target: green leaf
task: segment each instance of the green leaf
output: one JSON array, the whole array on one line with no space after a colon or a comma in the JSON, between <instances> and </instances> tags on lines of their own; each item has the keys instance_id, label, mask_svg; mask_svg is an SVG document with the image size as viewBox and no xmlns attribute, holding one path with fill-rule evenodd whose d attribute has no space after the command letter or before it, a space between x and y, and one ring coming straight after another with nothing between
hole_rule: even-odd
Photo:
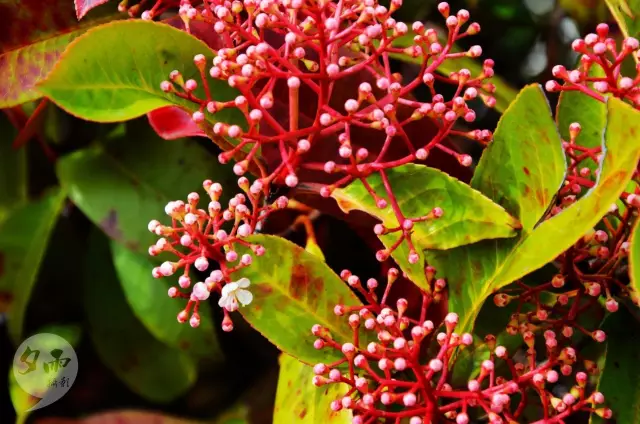
<instances>
[{"instance_id":1,"label":"green leaf","mask_svg":"<svg viewBox=\"0 0 640 424\"><path fill-rule=\"evenodd\" d=\"M192 113L199 109L199 104L184 99L173 93L165 93L160 88L161 82L168 79L171 71L179 70L186 81L192 78L200 82L200 75L193 61L195 55L204 54L208 64L215 54L205 43L187 33L166 24L139 20L130 20L110 23L93 29L73 42L48 77L39 86L40 90L57 104L70 113L85 119L100 122L114 122L132 119L164 106L179 106ZM227 101L235 98L239 93L220 80L215 80L206 75L210 90L218 101ZM243 115L237 109L229 108L214 115L206 114L210 121L218 120L228 123L244 123ZM194 94L199 98L205 98L204 89L200 86Z\"/></svg>"},{"instance_id":2,"label":"green leaf","mask_svg":"<svg viewBox=\"0 0 640 424\"><path fill-rule=\"evenodd\" d=\"M540 86L536 84L524 88L501 117L494 135L494 139L483 154L471 182L471 186L502 206L510 213L518 218L522 224L524 232L532 230L547 210L564 180L566 171L566 163L561 139L554 122L548 102Z\"/></svg>"},{"instance_id":3,"label":"green leaf","mask_svg":"<svg viewBox=\"0 0 640 424\"><path fill-rule=\"evenodd\" d=\"M603 329L607 335L605 358L598 383L597 390L605 395L605 405L595 405L595 408L611 408L614 414L613 418L618 423L635 423L640 422L640 346L636 343L630 343L631 340L637 340L640 336L640 325L624 307L617 312L608 316L603 323ZM592 413L590 423L602 423L609 422Z\"/></svg>"},{"instance_id":4,"label":"green leaf","mask_svg":"<svg viewBox=\"0 0 640 424\"><path fill-rule=\"evenodd\" d=\"M539 268L553 260L571 246L589 230L593 228L608 211L611 204L617 200L632 176L640 156L640 113L618 99L612 98L608 100L608 125L605 133L603 149L606 153L599 174L597 184L579 200L557 215L541 223L530 232L525 232L518 238L506 240L488 240L444 252L434 251L427 252L427 262L436 268L439 276L446 277L449 285L449 311L460 314L460 324L456 331L460 333L470 331L484 300L493 292Z\"/></svg>"},{"instance_id":5,"label":"green leaf","mask_svg":"<svg viewBox=\"0 0 640 424\"><path fill-rule=\"evenodd\" d=\"M8 116L4 113L0 113L0 132L1 136L0 143L0 223L5 219L11 209L21 205L27 201L27 172L26 149L14 149L11 144L19 132L16 129L10 122Z\"/></svg>"},{"instance_id":6,"label":"green leaf","mask_svg":"<svg viewBox=\"0 0 640 424\"><path fill-rule=\"evenodd\" d=\"M335 412L330 409L330 402L340 398L348 392L349 387L345 385L332 384L319 388L310 383L314 375L313 368L286 354L282 354L279 361L280 367L274 412L273 423L326 424L350 424L353 417L350 410L344 410Z\"/></svg>"},{"instance_id":7,"label":"green leaf","mask_svg":"<svg viewBox=\"0 0 640 424\"><path fill-rule=\"evenodd\" d=\"M48 0L45 7L39 1L0 0L0 15L7 19L0 34L0 73L3 77L0 81L0 108L7 108L40 98L41 94L36 88L36 84L42 80L52 68L69 43L91 27L124 16L118 14L112 5L94 11L80 24L77 19L69 0Z\"/></svg>"},{"instance_id":8,"label":"green leaf","mask_svg":"<svg viewBox=\"0 0 640 424\"><path fill-rule=\"evenodd\" d=\"M635 294L635 299L640 299L640 219L637 218L630 235L630 246L628 262L629 264L629 275L631 283L631 287Z\"/></svg>"},{"instance_id":9,"label":"green leaf","mask_svg":"<svg viewBox=\"0 0 640 424\"><path fill-rule=\"evenodd\" d=\"M157 237L147 230L148 221L164 216L164 206L171 200L184 199L192 190L204 194L202 187L203 180L210 178L219 182L225 187L236 183L230 166L217 164L215 158L193 140L173 141L161 140L143 121L127 124L126 135L73 153L58 160L57 175L63 187L67 188L70 197L83 213L113 239L134 251L146 254L148 246L156 242Z\"/></svg>"},{"instance_id":10,"label":"green leaf","mask_svg":"<svg viewBox=\"0 0 640 424\"><path fill-rule=\"evenodd\" d=\"M559 130L563 140L570 141L569 127L572 123L577 122L581 125L581 131L576 140L576 144L589 148L599 147L601 145L602 135L606 126L607 116L607 109L606 104L578 91L562 91L560 95L557 107L556 119ZM579 168L586 166L593 171L598 168L598 163L590 158L580 162ZM600 76L604 73L600 67L596 66L591 66L590 76ZM575 153L579 155L580 151Z\"/></svg>"},{"instance_id":11,"label":"green leaf","mask_svg":"<svg viewBox=\"0 0 640 424\"><path fill-rule=\"evenodd\" d=\"M452 73L464 68L469 70L473 76L481 74L483 67L482 63L471 58L464 57L446 60L436 68L437 72L447 77ZM496 100L495 109L501 113L505 111L509 105L516 97L518 91L499 76L495 75L489 80L495 85L496 89L493 95ZM409 34L396 39L393 44L396 47L404 48L414 45L413 35ZM393 53L389 55L395 59L410 63L422 64L423 58L413 58L405 54ZM453 53L462 51L463 50L455 46L452 50Z\"/></svg>"},{"instance_id":12,"label":"green leaf","mask_svg":"<svg viewBox=\"0 0 640 424\"><path fill-rule=\"evenodd\" d=\"M25 316L40 264L44 256L50 236L63 205L65 194L63 190L55 189L40 199L13 210L10 216L0 225L0 293L4 292L9 299L8 318L8 328L9 334L15 344L19 344L23 338L23 327Z\"/></svg>"},{"instance_id":13,"label":"green leaf","mask_svg":"<svg viewBox=\"0 0 640 424\"><path fill-rule=\"evenodd\" d=\"M640 36L640 0L605 0L608 7L618 24L621 30L626 37L636 37Z\"/></svg>"},{"instance_id":14,"label":"green leaf","mask_svg":"<svg viewBox=\"0 0 640 424\"><path fill-rule=\"evenodd\" d=\"M121 288L112 262L107 240L99 232L93 232L89 249L89 259L85 265L86 276L84 290L84 305L92 341L100 358L131 390L153 402L169 402L185 393L195 382L197 375L196 363L184 352L161 343L152 336L137 319L127 303Z\"/></svg>"},{"instance_id":15,"label":"green leaf","mask_svg":"<svg viewBox=\"0 0 640 424\"><path fill-rule=\"evenodd\" d=\"M262 245L267 250L263 256L255 257L252 265L234 273L234 278L247 277L251 283L249 289L254 297L252 304L240 308L243 317L258 331L281 350L308 364L329 363L341 358L342 354L332 349L317 350L313 346L314 338L311 332L312 325L319 324L329 329L334 340L341 344L353 340L353 332L345 318L336 316L333 311L336 304L351 306L360 305L360 301L344 282L319 258L287 240L274 236L256 235L245 239L250 243ZM248 248L238 249L238 254L250 252Z\"/></svg>"},{"instance_id":16,"label":"green leaf","mask_svg":"<svg viewBox=\"0 0 640 424\"><path fill-rule=\"evenodd\" d=\"M401 210L406 217L415 218L426 215L435 207L440 207L444 213L441 218L415 223L413 231L412 240L421 257L417 264L409 264L408 259L409 250L406 242L401 244L392 254L401 269L409 275L412 281L424 289L430 290L424 274L424 258L422 251L426 249L449 249L485 239L513 237L520 225L518 221L507 213L502 207L467 185L438 170L421 165L409 164L386 171L388 179ZM361 210L381 220L386 229L399 226L391 205L384 209L377 208L375 202L361 181L357 180L345 188L336 190L331 194L343 211ZM385 192L381 177L377 173L367 177L367 181L374 191L380 195ZM400 232L379 236L384 245L389 248L399 239Z\"/></svg>"},{"instance_id":17,"label":"green leaf","mask_svg":"<svg viewBox=\"0 0 640 424\"><path fill-rule=\"evenodd\" d=\"M200 304L199 313L202 319L200 327L196 330L187 325L179 323L176 318L178 314L184 307L184 303L170 298L167 294L168 289L172 285L171 281L165 279L157 280L151 275L150 270L157 265L148 256L135 253L116 243L112 242L111 247L115 267L121 285L130 307L138 319L154 337L170 346L195 355L218 360L222 359L222 352L215 336L215 330L213 326L210 305L205 302Z\"/></svg>"}]
</instances>

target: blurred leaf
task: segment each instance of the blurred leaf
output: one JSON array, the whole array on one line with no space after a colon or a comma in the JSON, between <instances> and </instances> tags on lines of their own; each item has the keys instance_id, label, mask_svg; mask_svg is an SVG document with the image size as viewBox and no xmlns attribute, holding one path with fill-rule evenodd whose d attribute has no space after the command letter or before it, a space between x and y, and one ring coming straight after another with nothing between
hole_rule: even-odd
<instances>
[{"instance_id":1,"label":"blurred leaf","mask_svg":"<svg viewBox=\"0 0 640 424\"><path fill-rule=\"evenodd\" d=\"M484 151L471 183L472 187L504 207L507 211L520 220L524 231L531 231L547 210L553 201L564 180L567 168L561 139L553 119L550 107L542 89L537 83L524 88L501 117L495 132L493 140Z\"/></svg>"},{"instance_id":2,"label":"blurred leaf","mask_svg":"<svg viewBox=\"0 0 640 424\"><path fill-rule=\"evenodd\" d=\"M5 113L0 113L0 206L0 223L5 219L10 210L22 204L27 201L27 172L26 149L12 149L12 143L18 132Z\"/></svg>"},{"instance_id":3,"label":"blurred leaf","mask_svg":"<svg viewBox=\"0 0 640 424\"><path fill-rule=\"evenodd\" d=\"M331 424L341 423L348 424L352 422L353 415L350 410L345 409L338 412L331 411L330 402L334 400L339 399L347 393L350 388L346 385L330 384L319 388L310 383L314 375L313 367L309 366L286 354L282 354L279 359L280 370L273 421L274 423Z\"/></svg>"},{"instance_id":4,"label":"blurred leaf","mask_svg":"<svg viewBox=\"0 0 640 424\"><path fill-rule=\"evenodd\" d=\"M0 226L0 300L4 298L8 299L8 305L1 305L3 310L8 308L8 328L10 337L15 344L19 344L23 338L23 327L25 316L40 264L45 253L48 241L64 202L66 192L56 188L40 199L13 210L11 214Z\"/></svg>"},{"instance_id":5,"label":"blurred leaf","mask_svg":"<svg viewBox=\"0 0 640 424\"><path fill-rule=\"evenodd\" d=\"M629 275L631 283L631 287L634 291L637 299L640 299L640 219L637 219L631 231L630 238L630 248L628 261L629 265Z\"/></svg>"},{"instance_id":6,"label":"blurred leaf","mask_svg":"<svg viewBox=\"0 0 640 424\"><path fill-rule=\"evenodd\" d=\"M581 126L581 131L576 140L577 145L589 148L599 147L601 145L602 135L606 126L607 118L607 108L606 104L578 91L562 91L558 100L556 119L559 130L563 140L570 141L569 125L577 121ZM589 158L581 162L580 167L587 167L593 171L599 167L597 162ZM600 76L604 73L600 67L591 66L590 76ZM581 154L581 152L576 151L577 156Z\"/></svg>"},{"instance_id":7,"label":"blurred leaf","mask_svg":"<svg viewBox=\"0 0 640 424\"><path fill-rule=\"evenodd\" d=\"M118 411L113 411L96 414L82 418L42 418L34 422L37 424L203 424L203 422L170 416L155 412L128 410L122 410Z\"/></svg>"},{"instance_id":8,"label":"blurred leaf","mask_svg":"<svg viewBox=\"0 0 640 424\"><path fill-rule=\"evenodd\" d=\"M605 395L605 405L595 405L595 408L609 408L613 410L614 418L617 423L640 423L640 344L630 343L631 340L637 340L640 336L640 325L624 307L617 312L608 316L603 323L603 330L607 333L605 360L596 389ZM609 422L592 413L590 423L603 423Z\"/></svg>"},{"instance_id":9,"label":"blurred leaf","mask_svg":"<svg viewBox=\"0 0 640 424\"><path fill-rule=\"evenodd\" d=\"M447 278L449 286L449 311L460 314L460 322L456 331L460 333L470 331L484 300L493 292L543 266L554 259L573 244L598 222L608 212L610 205L617 200L635 171L640 154L640 138L632 136L640 133L640 112L612 97L608 102L608 124L604 139L603 149L607 152L601 167L597 184L586 195L557 215L541 223L530 232L524 232L520 238L504 240L488 240L444 252L427 251L427 262L438 270L438 275Z\"/></svg>"},{"instance_id":10,"label":"blurred leaf","mask_svg":"<svg viewBox=\"0 0 640 424\"><path fill-rule=\"evenodd\" d=\"M600 0L559 0L559 4L563 10L581 24L596 22L601 22L607 20L608 16L607 7L605 3Z\"/></svg>"},{"instance_id":11,"label":"blurred leaf","mask_svg":"<svg viewBox=\"0 0 640 424\"><path fill-rule=\"evenodd\" d=\"M640 0L605 0L606 3L617 22L621 30L626 37L640 37Z\"/></svg>"},{"instance_id":12,"label":"blurred leaf","mask_svg":"<svg viewBox=\"0 0 640 424\"><path fill-rule=\"evenodd\" d=\"M0 23L3 29L0 33L0 73L4 76L0 81L0 108L5 108L40 98L42 96L35 87L38 82L45 77L52 68L68 44L91 27L117 18L115 9L102 8L93 12L89 18L80 24L77 20L69 0L48 0L45 8L41 1L33 0L0 0Z\"/></svg>"},{"instance_id":13,"label":"blurred leaf","mask_svg":"<svg viewBox=\"0 0 640 424\"><path fill-rule=\"evenodd\" d=\"M83 213L113 239L136 252L146 254L148 246L155 243L158 237L147 230L148 222L155 218L162 218L165 206L169 201L184 198L193 190L203 193L202 182L208 178L219 181L225 188L235 184L236 178L231 171L231 166L218 165L214 157L192 140L184 140L180 142L172 142L161 140L143 120L142 120L128 125L126 135L73 153L59 160L57 166L58 177L63 187L67 188L70 197Z\"/></svg>"},{"instance_id":14,"label":"blurred leaf","mask_svg":"<svg viewBox=\"0 0 640 424\"><path fill-rule=\"evenodd\" d=\"M447 77L452 73L464 68L469 70L474 77L482 73L483 67L482 62L473 59L468 57L462 57L460 58L450 59L446 60L435 69L435 71ZM499 76L495 75L491 78L490 82L494 84L496 88L495 93L492 94L496 100L495 109L500 113L504 112L519 92ZM408 34L399 38L392 44L396 47L404 48L414 45L414 35ZM394 54L389 57L406 62L422 65L423 57L413 58L405 54ZM455 46L451 50L452 54L463 50Z\"/></svg>"},{"instance_id":15,"label":"blurred leaf","mask_svg":"<svg viewBox=\"0 0 640 424\"><path fill-rule=\"evenodd\" d=\"M415 223L412 234L412 240L421 259L415 264L408 263L409 249L405 241L391 254L401 269L409 275L412 281L425 290L430 290L424 274L424 256L421 252L426 249L449 249L484 239L514 237L520 225L518 221L507 213L502 207L469 186L436 169L414 164L408 164L403 166L385 171L400 209L407 218L415 218L429 214L435 207L440 207L444 212L442 217ZM390 203L385 209L379 209L369 192L361 181L357 180L343 189L337 189L331 194L343 211L361 210L381 220L385 228L397 228L399 224ZM386 193L381 176L377 173L367 177L367 182L378 195L386 199L381 193ZM399 231L378 237L388 249L394 245L400 236Z\"/></svg>"},{"instance_id":16,"label":"blurred leaf","mask_svg":"<svg viewBox=\"0 0 640 424\"><path fill-rule=\"evenodd\" d=\"M79 38L67 49L64 57L39 87L43 93L68 112L85 119L100 122L114 122L133 119L153 110L167 106L179 106L193 113L200 108L199 104L182 98L173 93L165 93L160 88L161 82L168 79L171 71L176 70L180 71L185 81L192 78L200 82L200 74L192 60L196 54L204 54L209 62L214 54L205 43L185 32L168 25L150 21L131 20L110 23L96 28ZM210 90L219 102L235 99L237 92L225 83L207 76ZM242 124L244 120L242 113L232 107L213 115L206 113L207 119L212 122L219 120L228 123ZM194 93L196 97L205 98L204 89L200 86ZM222 148L230 145L217 137Z\"/></svg>"},{"instance_id":17,"label":"blurred leaf","mask_svg":"<svg viewBox=\"0 0 640 424\"><path fill-rule=\"evenodd\" d=\"M27 418L30 414L28 410L39 402L40 398L31 395L23 390L18 384L16 380L15 375L12 369L9 369L8 384L9 394L16 416L15 424L21 424L25 423Z\"/></svg>"},{"instance_id":18,"label":"blurred leaf","mask_svg":"<svg viewBox=\"0 0 640 424\"><path fill-rule=\"evenodd\" d=\"M170 298L166 292L173 283L167 279L154 279L150 271L156 264L146 255L135 253L116 243L112 242L111 247L115 268L126 298L133 312L139 320L154 337L172 347L177 348L187 353L193 354L215 360L222 360L222 353L213 326L210 305L205 302L200 303L199 313L202 319L199 329L194 329L187 325L179 323L176 318L179 312L184 309L184 303Z\"/></svg>"},{"instance_id":19,"label":"blurred leaf","mask_svg":"<svg viewBox=\"0 0 640 424\"><path fill-rule=\"evenodd\" d=\"M195 382L197 375L197 367L193 359L183 352L165 345L154 338L137 319L127 304L112 263L107 239L97 232L93 232L89 251L89 259L85 266L86 277L84 305L92 341L101 360L133 391L151 401L159 403L168 402L184 394Z\"/></svg>"},{"instance_id":20,"label":"blurred leaf","mask_svg":"<svg viewBox=\"0 0 640 424\"><path fill-rule=\"evenodd\" d=\"M252 283L248 290L254 295L253 303L239 309L245 319L258 331L281 350L308 364L314 364L320 362L330 363L340 358L342 354L331 349L318 350L313 347L314 337L311 332L312 325L319 324L328 329L336 342L343 343L353 340L353 331L350 327L346 318L336 316L333 311L336 304L353 306L362 304L344 282L319 258L287 240L275 236L255 235L246 239L248 242L264 246L266 253L262 256L254 258L252 265L236 272L232 275L238 279L245 277ZM238 249L238 255L251 251L247 248Z\"/></svg>"},{"instance_id":21,"label":"blurred leaf","mask_svg":"<svg viewBox=\"0 0 640 424\"><path fill-rule=\"evenodd\" d=\"M92 9L98 6L108 2L110 0L74 0L75 7L77 19L80 20Z\"/></svg>"},{"instance_id":22,"label":"blurred leaf","mask_svg":"<svg viewBox=\"0 0 640 424\"><path fill-rule=\"evenodd\" d=\"M222 414L215 420L215 424L249 424L249 408L245 404L241 403L233 406Z\"/></svg>"}]
</instances>

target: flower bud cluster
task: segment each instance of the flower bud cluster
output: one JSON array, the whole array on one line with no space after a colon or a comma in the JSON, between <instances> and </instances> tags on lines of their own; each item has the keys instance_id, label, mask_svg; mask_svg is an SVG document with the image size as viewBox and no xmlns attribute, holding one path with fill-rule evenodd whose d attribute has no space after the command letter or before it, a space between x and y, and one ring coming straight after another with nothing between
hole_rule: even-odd
<instances>
[{"instance_id":1,"label":"flower bud cluster","mask_svg":"<svg viewBox=\"0 0 640 424\"><path fill-rule=\"evenodd\" d=\"M640 107L640 64L636 66L636 75L630 76L622 76L622 65L627 57L640 58L640 43L636 38L630 37L625 38L619 46L614 38L609 36L609 28L607 24L601 23L596 27L596 33L590 33L586 37L575 40L572 45L572 49L581 55L578 67L573 70L568 70L562 65L555 66L552 71L554 77L563 82L563 85L552 79L546 83L546 89L551 92L568 91L579 91L599 100L604 100L603 95L611 95L627 101L636 107Z\"/></svg>"},{"instance_id":2,"label":"flower bud cluster","mask_svg":"<svg viewBox=\"0 0 640 424\"><path fill-rule=\"evenodd\" d=\"M366 182L367 176L415 161L425 160L433 149L439 149L456 157L460 165L466 167L472 165L472 158L448 148L443 142L450 135L462 136L483 143L489 142L493 135L487 130L459 131L453 127L458 122L473 123L476 115L469 103L481 98L489 107L495 106L494 85L488 81L493 75L493 60L486 60L477 76L463 67L445 77L436 72L445 62L464 57L479 57L483 50L476 45L466 51L454 52L453 45L458 39L479 33L480 25L470 21L469 11L463 10L453 13L444 1L439 8L446 23L446 34L441 34L419 22L408 25L391 16L402 4L401 0L393 0L388 8L375 0L308 1L298 0L210 0L196 10L194 18L209 23L223 45L209 65L203 55L196 55L194 62L201 75L201 81L185 80L176 70L161 85L161 89L198 104L198 110L192 114L193 121L207 129L206 133L227 139L234 147L218 156L221 162L240 157L234 168L235 173L242 176L263 151L272 150L278 158L259 178L265 186L274 183L297 187L301 170L319 171L332 175L333 183L320 187L320 195L327 197L336 189L358 179ZM418 76L407 82L390 68L390 57L406 56L419 64ZM407 136L406 126L423 119L434 121L438 129L434 136L416 143ZM235 99L223 102L214 100L207 86L208 77L225 82L240 93ZM221 122L210 124L212 115L230 107L239 110L247 122L246 128ZM307 155L315 145L336 150L335 158L322 162L313 162L313 155ZM380 208L385 208L396 200L389 187L382 193L370 192ZM376 133L383 145L379 148L367 142L372 138L356 136L363 129ZM422 85L430 95L430 101L416 101L411 93ZM411 262L418 261L418 256L410 241L410 229L403 229L401 240L409 241ZM441 83L455 86L455 93L448 98L437 92ZM406 218L396 211L399 229L404 223L427 218ZM410 47L398 47L398 42L407 37L414 37ZM389 152L399 149L406 153L400 158L391 158ZM197 97L195 91L202 84L207 97ZM390 256L389 251L380 253L379 258L383 260ZM303 113L307 105L312 105L313 113Z\"/></svg>"},{"instance_id":3,"label":"flower bud cluster","mask_svg":"<svg viewBox=\"0 0 640 424\"><path fill-rule=\"evenodd\" d=\"M353 307L338 304L334 311L336 315L345 317L353 331L353 340L339 342L332 337L330 330L319 325L313 326L312 333L316 338L314 345L317 349L334 349L343 357L332 364L315 364L312 382L317 387L338 383L349 388L342 396L329 404L333 411L347 409L353 412L352 424L359 424L389 419L417 424L438 422L444 419L460 424L467 424L484 416L493 424L521 422L524 406L533 402L541 404L546 418L558 422L579 411L593 411L604 417L611 417L611 411L603 406L604 396L598 392L591 392L588 387L588 374L598 371L594 364L586 361L582 372L576 351L567 345L565 338L549 330L544 333L546 348L545 358L536 358L535 339L532 330L523 333L523 339L528 348L525 356L497 344L495 337L489 334L481 344L469 333L460 334L455 330L460 326L458 314L448 313L441 324L424 319L433 299L425 292L420 319L407 316L408 300L400 298L393 307L386 304L387 289L381 301L377 301L373 292L378 284L373 278L364 284L347 270L341 276L367 299L368 305ZM470 351L480 368L463 384L453 379L451 371L465 349ZM389 283L393 283L398 274L396 269L390 273Z\"/></svg>"},{"instance_id":4,"label":"flower bud cluster","mask_svg":"<svg viewBox=\"0 0 640 424\"><path fill-rule=\"evenodd\" d=\"M223 294L219 303L226 315L222 325L226 331L233 328L228 313L238 309L238 301L243 305L250 302L252 297L244 292L249 283L248 279L242 279L236 282L231 281L231 274L238 270L251 265L254 255L261 256L266 250L261 246L244 240L254 233L259 223L275 210L285 208L289 200L285 197L280 197L272 204L261 207L262 185L257 181L250 185L248 178L243 177L237 182L244 193L236 194L224 207L222 203L222 186L209 180L204 181L203 187L208 196L206 209L197 207L201 200L199 194L195 192L188 195L186 202L180 200L168 202L164 212L171 218L171 225L164 225L156 220L150 222L147 229L161 238L149 248L149 255L155 256L167 253L177 257L172 261L166 261L151 270L155 278L169 277L179 274L178 285L169 289L168 296L189 299L185 309L178 314L178 322L184 322L188 319L192 327L197 327L200 321L198 310L200 302L208 299L212 291ZM237 250L238 246L250 249L251 253L238 254ZM210 275L198 282L198 276L206 272ZM218 269L213 269L216 262Z\"/></svg>"}]
</instances>

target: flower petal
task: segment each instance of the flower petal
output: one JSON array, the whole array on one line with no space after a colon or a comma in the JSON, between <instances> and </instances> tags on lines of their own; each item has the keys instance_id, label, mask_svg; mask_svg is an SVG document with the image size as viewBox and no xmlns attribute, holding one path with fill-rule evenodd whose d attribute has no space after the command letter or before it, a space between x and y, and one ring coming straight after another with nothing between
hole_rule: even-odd
<instances>
[{"instance_id":1,"label":"flower petal","mask_svg":"<svg viewBox=\"0 0 640 424\"><path fill-rule=\"evenodd\" d=\"M253 299L253 296L251 292L247 290L240 289L236 292L236 296L239 302L244 306L245 306L251 303Z\"/></svg>"},{"instance_id":2,"label":"flower petal","mask_svg":"<svg viewBox=\"0 0 640 424\"><path fill-rule=\"evenodd\" d=\"M229 296L224 295L222 296L221 296L218 302L218 305L221 307L226 308L226 306L224 306L228 303L229 299Z\"/></svg>"},{"instance_id":3,"label":"flower petal","mask_svg":"<svg viewBox=\"0 0 640 424\"><path fill-rule=\"evenodd\" d=\"M224 284L226 285L222 288L222 293L221 293L223 297L228 296L233 292L238 289L238 284L234 282L231 282L231 283Z\"/></svg>"},{"instance_id":4,"label":"flower petal","mask_svg":"<svg viewBox=\"0 0 640 424\"><path fill-rule=\"evenodd\" d=\"M250 286L250 281L248 278L244 277L242 278L236 282L235 282L239 288L246 288Z\"/></svg>"},{"instance_id":5,"label":"flower petal","mask_svg":"<svg viewBox=\"0 0 640 424\"><path fill-rule=\"evenodd\" d=\"M233 312L237 310L239 306L237 301L235 297L231 297L230 299L225 306L225 309L230 312Z\"/></svg>"}]
</instances>

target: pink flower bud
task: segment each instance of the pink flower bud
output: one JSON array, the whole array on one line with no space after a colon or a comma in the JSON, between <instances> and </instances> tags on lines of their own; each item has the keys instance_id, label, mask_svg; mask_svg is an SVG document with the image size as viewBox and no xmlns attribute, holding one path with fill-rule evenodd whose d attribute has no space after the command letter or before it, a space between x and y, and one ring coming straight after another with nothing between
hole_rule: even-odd
<instances>
[{"instance_id":1,"label":"pink flower bud","mask_svg":"<svg viewBox=\"0 0 640 424\"><path fill-rule=\"evenodd\" d=\"M175 287L170 287L168 291L168 296L172 298L174 298L178 296L179 292L177 288Z\"/></svg>"},{"instance_id":2,"label":"pink flower bud","mask_svg":"<svg viewBox=\"0 0 640 424\"><path fill-rule=\"evenodd\" d=\"M467 414L463 412L456 416L456 424L468 424L469 422L469 418Z\"/></svg>"},{"instance_id":3,"label":"pink flower bud","mask_svg":"<svg viewBox=\"0 0 640 424\"><path fill-rule=\"evenodd\" d=\"M195 313L191 316L191 317L189 322L191 327L194 328L195 328L199 327L200 323L200 319L199 314Z\"/></svg>"},{"instance_id":4,"label":"pink flower bud","mask_svg":"<svg viewBox=\"0 0 640 424\"><path fill-rule=\"evenodd\" d=\"M208 268L209 264L207 258L203 256L199 257L198 257L194 263L195 267L200 271L204 271Z\"/></svg>"},{"instance_id":5,"label":"pink flower bud","mask_svg":"<svg viewBox=\"0 0 640 424\"><path fill-rule=\"evenodd\" d=\"M172 263L167 261L162 264L159 269L160 273L164 276L170 276L175 272L176 268L175 264Z\"/></svg>"},{"instance_id":6,"label":"pink flower bud","mask_svg":"<svg viewBox=\"0 0 640 424\"><path fill-rule=\"evenodd\" d=\"M406 369L407 365L406 360L403 358L397 358L394 362L394 369L398 371L402 371Z\"/></svg>"},{"instance_id":7,"label":"pink flower bud","mask_svg":"<svg viewBox=\"0 0 640 424\"><path fill-rule=\"evenodd\" d=\"M415 405L417 400L416 395L412 393L408 393L403 396L403 404L408 407L411 407Z\"/></svg>"},{"instance_id":8,"label":"pink flower bud","mask_svg":"<svg viewBox=\"0 0 640 424\"><path fill-rule=\"evenodd\" d=\"M178 283L181 288L185 288L185 289L189 287L191 283L191 281L189 277L185 275L179 276Z\"/></svg>"},{"instance_id":9,"label":"pink flower bud","mask_svg":"<svg viewBox=\"0 0 640 424\"><path fill-rule=\"evenodd\" d=\"M288 87L292 89L298 89L300 86L300 79L297 77L293 76L289 78L288 77L287 83Z\"/></svg>"},{"instance_id":10,"label":"pink flower bud","mask_svg":"<svg viewBox=\"0 0 640 424\"><path fill-rule=\"evenodd\" d=\"M184 310L177 315L177 319L179 323L183 323L187 321L188 317L188 312Z\"/></svg>"},{"instance_id":11,"label":"pink flower bud","mask_svg":"<svg viewBox=\"0 0 640 424\"><path fill-rule=\"evenodd\" d=\"M435 358L431 360L430 361L428 365L430 369L434 372L438 372L442 370L444 365L443 366L443 362L439 359Z\"/></svg>"},{"instance_id":12,"label":"pink flower bud","mask_svg":"<svg viewBox=\"0 0 640 424\"><path fill-rule=\"evenodd\" d=\"M335 382L340 381L342 376L340 371L337 369L332 369L329 373L329 377L331 380Z\"/></svg>"},{"instance_id":13,"label":"pink flower bud","mask_svg":"<svg viewBox=\"0 0 640 424\"><path fill-rule=\"evenodd\" d=\"M597 330L592 333L592 338L596 341L601 343L605 341L606 339L606 334L604 331L600 330Z\"/></svg>"},{"instance_id":14,"label":"pink flower bud","mask_svg":"<svg viewBox=\"0 0 640 424\"><path fill-rule=\"evenodd\" d=\"M477 380L473 379L475 380L470 380L468 383L468 387L469 391L474 392L478 391L480 389L480 385Z\"/></svg>"},{"instance_id":15,"label":"pink flower bud","mask_svg":"<svg viewBox=\"0 0 640 424\"><path fill-rule=\"evenodd\" d=\"M326 365L322 363L319 363L315 365L313 369L315 374L317 375L321 375L326 373L328 369Z\"/></svg>"}]
</instances>

